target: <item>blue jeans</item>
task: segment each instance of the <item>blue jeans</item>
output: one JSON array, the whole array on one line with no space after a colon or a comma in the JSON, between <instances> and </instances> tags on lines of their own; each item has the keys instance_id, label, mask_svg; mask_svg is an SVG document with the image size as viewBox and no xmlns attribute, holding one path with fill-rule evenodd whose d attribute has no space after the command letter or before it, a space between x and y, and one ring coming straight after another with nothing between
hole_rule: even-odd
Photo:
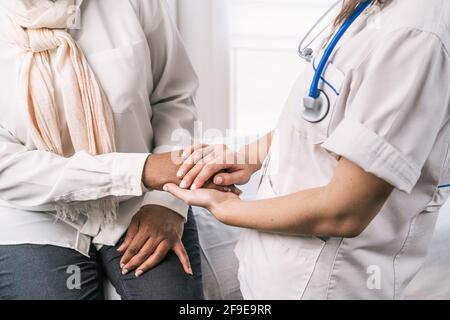
<instances>
[{"instance_id":1,"label":"blue jeans","mask_svg":"<svg viewBox=\"0 0 450 320\"><path fill-rule=\"evenodd\" d=\"M171 251L162 263L139 278L135 278L134 273L123 276L119 264L122 255L117 250L118 246L114 247L103 247L99 252L92 246L90 252L90 258L82 255L75 250L47 245L22 245L0 246L0 300L104 300L103 283L105 277L110 280L123 300L203 300L201 273L200 249L195 219L191 211L182 240L189 255L193 270L194 276L186 275L176 255Z\"/></svg>"}]
</instances>

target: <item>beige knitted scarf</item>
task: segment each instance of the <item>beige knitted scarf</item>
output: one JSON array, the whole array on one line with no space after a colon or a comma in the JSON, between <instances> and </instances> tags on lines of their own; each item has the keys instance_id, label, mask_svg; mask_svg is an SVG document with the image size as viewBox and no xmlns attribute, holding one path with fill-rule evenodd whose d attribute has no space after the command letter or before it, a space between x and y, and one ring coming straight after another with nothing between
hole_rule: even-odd
<instances>
[{"instance_id":1,"label":"beige knitted scarf","mask_svg":"<svg viewBox=\"0 0 450 320\"><path fill-rule=\"evenodd\" d=\"M0 25L2 35L9 42L19 47L22 61L20 70L19 83L21 103L27 112L29 129L32 140L38 149L63 156L62 133L63 129L58 110L63 110L69 131L72 144L75 151L86 151L93 155L112 153L116 151L114 135L114 122L111 108L101 87L79 46L66 31L72 22L77 8L75 0L0 0ZM112 221L116 215L117 205L115 199L105 199L83 203L57 205L58 217L76 219L79 213L94 214L100 210L107 221ZM56 106L54 82L58 83L61 89L62 101L61 106Z\"/></svg>"}]
</instances>

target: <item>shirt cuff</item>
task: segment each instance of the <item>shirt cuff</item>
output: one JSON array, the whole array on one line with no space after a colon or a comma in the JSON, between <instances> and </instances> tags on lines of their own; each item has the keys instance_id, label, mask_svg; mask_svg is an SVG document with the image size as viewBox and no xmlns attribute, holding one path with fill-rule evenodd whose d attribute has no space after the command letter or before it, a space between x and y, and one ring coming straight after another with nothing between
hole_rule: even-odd
<instances>
[{"instance_id":1,"label":"shirt cuff","mask_svg":"<svg viewBox=\"0 0 450 320\"><path fill-rule=\"evenodd\" d=\"M112 196L142 196L145 191L142 181L142 176L145 164L149 155L150 154L139 154L115 153L112 168Z\"/></svg>"},{"instance_id":2,"label":"shirt cuff","mask_svg":"<svg viewBox=\"0 0 450 320\"><path fill-rule=\"evenodd\" d=\"M189 206L184 202L178 199L169 193L155 190L145 193L144 198L143 196L141 207L148 205L156 205L164 207L169 209L177 213L183 217L187 221Z\"/></svg>"},{"instance_id":3,"label":"shirt cuff","mask_svg":"<svg viewBox=\"0 0 450 320\"><path fill-rule=\"evenodd\" d=\"M399 190L410 193L419 180L421 173L420 168L409 158L380 136L357 121L352 119L346 118L341 122L337 128L325 142L322 146L324 149L341 156L353 162L366 171L373 174L389 183Z\"/></svg>"}]
</instances>

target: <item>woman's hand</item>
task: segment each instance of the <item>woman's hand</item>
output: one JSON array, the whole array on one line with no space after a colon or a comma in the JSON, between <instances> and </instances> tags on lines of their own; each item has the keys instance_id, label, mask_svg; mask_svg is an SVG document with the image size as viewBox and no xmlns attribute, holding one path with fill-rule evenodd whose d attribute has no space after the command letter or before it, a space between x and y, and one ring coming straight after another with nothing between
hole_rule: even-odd
<instances>
[{"instance_id":1,"label":"woman's hand","mask_svg":"<svg viewBox=\"0 0 450 320\"><path fill-rule=\"evenodd\" d=\"M178 170L177 177L182 180L180 184L180 188L185 189L190 188L193 190L201 188L212 179L213 183L220 186L242 185L247 183L251 177L260 168L259 163L252 164L245 152L235 152L231 150L225 145L206 145L194 144L185 150L182 155L184 162Z\"/></svg>"},{"instance_id":2,"label":"woman's hand","mask_svg":"<svg viewBox=\"0 0 450 320\"><path fill-rule=\"evenodd\" d=\"M124 275L132 271L136 270L135 275L138 277L161 263L165 258L170 249L177 255L182 265L185 272L192 275L192 271L187 253L182 242L182 237L184 229L184 220L181 216L167 208L154 205L149 205L142 208L133 218L123 243L118 250L124 254L120 262L122 271Z\"/></svg>"},{"instance_id":3,"label":"woman's hand","mask_svg":"<svg viewBox=\"0 0 450 320\"><path fill-rule=\"evenodd\" d=\"M240 199L234 192L221 192L216 190L206 189L187 190L179 187L175 184L168 184L164 186L164 190L168 192L192 206L199 206L208 209L221 223L229 224L229 219L230 213L226 209L226 204L231 202L240 201Z\"/></svg>"},{"instance_id":4,"label":"woman's hand","mask_svg":"<svg viewBox=\"0 0 450 320\"><path fill-rule=\"evenodd\" d=\"M162 190L164 185L170 183L175 183L177 184L181 183L181 178L177 177L177 173L180 169L180 165L185 159L181 158L182 150L161 154L153 154L148 157L143 172L142 180L145 186L154 190ZM215 184L211 181L207 181L202 184L202 187L227 192L233 192L240 196L241 191L232 184Z\"/></svg>"}]
</instances>

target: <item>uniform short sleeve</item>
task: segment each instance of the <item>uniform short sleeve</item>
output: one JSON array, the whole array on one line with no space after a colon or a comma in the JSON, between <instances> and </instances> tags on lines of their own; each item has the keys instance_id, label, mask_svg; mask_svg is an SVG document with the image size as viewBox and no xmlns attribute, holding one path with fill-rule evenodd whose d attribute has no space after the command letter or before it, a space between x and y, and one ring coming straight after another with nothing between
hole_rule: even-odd
<instances>
[{"instance_id":1,"label":"uniform short sleeve","mask_svg":"<svg viewBox=\"0 0 450 320\"><path fill-rule=\"evenodd\" d=\"M365 170L383 179L398 189L410 193L419 180L423 168L443 127L449 116L450 78L450 63L448 53L439 38L435 35L423 31L406 29L396 31L384 36L377 46L358 67L353 70L350 79L351 83L346 105L345 118L330 135L323 145L324 148L353 162Z\"/></svg>"}]
</instances>

